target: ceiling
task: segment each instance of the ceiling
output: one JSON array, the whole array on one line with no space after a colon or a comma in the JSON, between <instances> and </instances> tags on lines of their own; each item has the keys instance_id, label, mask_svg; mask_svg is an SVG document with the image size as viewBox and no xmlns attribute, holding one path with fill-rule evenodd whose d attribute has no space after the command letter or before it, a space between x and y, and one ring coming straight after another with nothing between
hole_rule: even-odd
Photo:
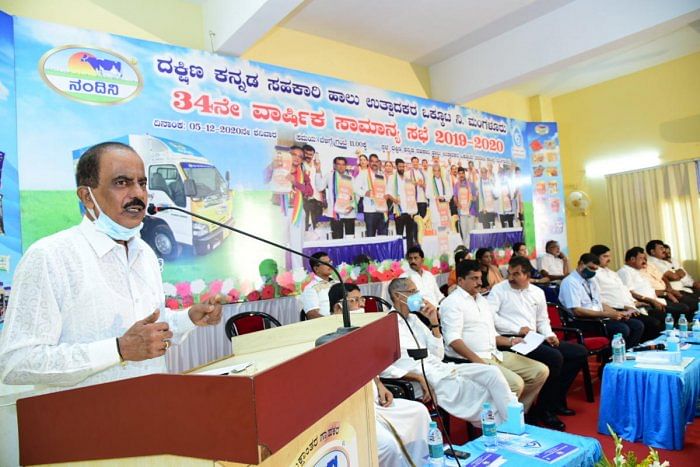
<instances>
[{"instance_id":1,"label":"ceiling","mask_svg":"<svg viewBox=\"0 0 700 467\"><path fill-rule=\"evenodd\" d=\"M337 41L427 67L431 78L431 98L460 103L500 90L509 90L525 95L560 95L700 51L700 0L675 0L671 3L648 0L527 0L248 0L189 0L202 5L206 30L216 32L215 49L220 53L240 55L273 28L279 26Z\"/></svg>"}]
</instances>

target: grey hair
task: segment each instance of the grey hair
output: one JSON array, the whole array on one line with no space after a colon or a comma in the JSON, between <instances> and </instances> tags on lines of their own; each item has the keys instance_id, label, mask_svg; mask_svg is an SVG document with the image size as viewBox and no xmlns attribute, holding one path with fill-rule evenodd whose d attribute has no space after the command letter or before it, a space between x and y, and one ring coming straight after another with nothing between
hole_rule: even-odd
<instances>
[{"instance_id":1,"label":"grey hair","mask_svg":"<svg viewBox=\"0 0 700 467\"><path fill-rule=\"evenodd\" d=\"M391 300L396 309L396 305L394 302L394 296L397 292L401 290L406 290L410 285L409 281L412 279L406 278L396 278L391 281L388 287L388 293Z\"/></svg>"}]
</instances>

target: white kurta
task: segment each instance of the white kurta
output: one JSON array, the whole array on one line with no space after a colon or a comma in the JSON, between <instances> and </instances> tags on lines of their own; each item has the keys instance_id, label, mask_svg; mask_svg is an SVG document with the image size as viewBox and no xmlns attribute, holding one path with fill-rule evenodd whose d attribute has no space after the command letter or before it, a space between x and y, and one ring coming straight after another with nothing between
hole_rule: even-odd
<instances>
[{"instance_id":1,"label":"white kurta","mask_svg":"<svg viewBox=\"0 0 700 467\"><path fill-rule=\"evenodd\" d=\"M158 262L152 249L138 237L128 241L128 258L125 248L97 230L85 217L81 224L38 241L24 255L17 268L13 283L13 292L7 313L3 332L0 336L0 381L6 384L36 385L39 392L82 386L166 371L165 357L161 357L120 366L115 339L125 333L135 322L144 318L158 308L161 312L160 321L167 321L174 335L173 344L195 327L186 312L172 312L164 306L164 295Z\"/></svg>"},{"instance_id":2,"label":"white kurta","mask_svg":"<svg viewBox=\"0 0 700 467\"><path fill-rule=\"evenodd\" d=\"M476 424L480 424L480 413L484 402L490 402L496 410L496 418L499 423L505 419L511 392L507 382L498 367L489 365L473 363L465 364L443 363L444 349L442 339L434 336L427 327L412 314L406 318L417 340L414 339L405 321L397 313L401 354L400 358L387 368L380 376L388 378L401 378L408 373L421 374L421 363L408 355L407 349L428 348L428 356L424 361L426 377L437 398L438 404L452 415Z\"/></svg>"},{"instance_id":3,"label":"white kurta","mask_svg":"<svg viewBox=\"0 0 700 467\"><path fill-rule=\"evenodd\" d=\"M563 260L549 253L545 253L540 260L540 265L539 269L547 271L548 274L553 275L558 275L560 276L564 274L564 264Z\"/></svg>"},{"instance_id":4,"label":"white kurta","mask_svg":"<svg viewBox=\"0 0 700 467\"><path fill-rule=\"evenodd\" d=\"M394 398L391 406L383 407L378 402L378 396L376 385L373 385L375 393L375 412L379 465L390 467L409 466L404 454L389 425L390 424L399 436L414 465L421 465L423 458L428 455L427 436L431 419L427 408L420 402Z\"/></svg>"},{"instance_id":5,"label":"white kurta","mask_svg":"<svg viewBox=\"0 0 700 467\"><path fill-rule=\"evenodd\" d=\"M494 321L497 332L501 334L519 334L521 327L526 327L547 337L556 336L552 331L547 309L546 299L543 290L534 285L530 284L524 289L514 289L508 281L503 281L492 287L487 300L494 310Z\"/></svg>"}]
</instances>

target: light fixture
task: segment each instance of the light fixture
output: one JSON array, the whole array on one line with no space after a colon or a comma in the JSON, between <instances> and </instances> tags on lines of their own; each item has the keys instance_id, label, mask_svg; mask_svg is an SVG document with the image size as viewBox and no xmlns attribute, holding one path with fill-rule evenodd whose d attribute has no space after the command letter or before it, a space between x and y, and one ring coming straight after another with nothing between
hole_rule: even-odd
<instances>
[{"instance_id":1,"label":"light fixture","mask_svg":"<svg viewBox=\"0 0 700 467\"><path fill-rule=\"evenodd\" d=\"M641 151L637 153L626 154L617 156L612 156L590 162L585 165L585 172L587 177L592 178L599 178L608 175L628 171L633 169L635 170L658 166L661 162L658 151Z\"/></svg>"}]
</instances>

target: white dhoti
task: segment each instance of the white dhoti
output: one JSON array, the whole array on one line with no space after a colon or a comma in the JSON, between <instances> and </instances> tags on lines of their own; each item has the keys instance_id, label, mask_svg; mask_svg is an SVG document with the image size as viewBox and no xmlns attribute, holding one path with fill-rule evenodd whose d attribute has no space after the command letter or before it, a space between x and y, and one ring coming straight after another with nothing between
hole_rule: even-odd
<instances>
[{"instance_id":1,"label":"white dhoti","mask_svg":"<svg viewBox=\"0 0 700 467\"><path fill-rule=\"evenodd\" d=\"M507 405L510 399L511 391L506 379L498 368L487 365L474 363L462 364L447 363L442 365L449 366L449 371L444 367L437 371L427 371L428 382L435 393L439 406L452 415L476 425L480 427L480 416L484 402L490 402L496 413L496 422L501 423L507 418Z\"/></svg>"},{"instance_id":2,"label":"white dhoti","mask_svg":"<svg viewBox=\"0 0 700 467\"><path fill-rule=\"evenodd\" d=\"M375 412L379 466L410 466L396 437L397 434L407 453L411 458L414 465L418 466L422 465L422 459L428 455L427 437L429 428L430 417L427 409L422 403L401 399L395 399L390 407L385 407L375 404Z\"/></svg>"}]
</instances>

